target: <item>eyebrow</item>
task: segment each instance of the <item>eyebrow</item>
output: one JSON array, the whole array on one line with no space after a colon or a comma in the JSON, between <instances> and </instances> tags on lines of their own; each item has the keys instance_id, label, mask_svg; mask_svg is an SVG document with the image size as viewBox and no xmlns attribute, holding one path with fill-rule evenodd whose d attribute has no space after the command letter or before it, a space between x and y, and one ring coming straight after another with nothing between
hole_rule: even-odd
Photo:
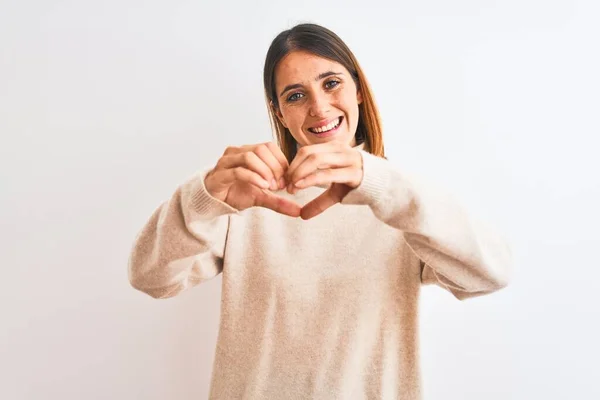
<instances>
[{"instance_id":1,"label":"eyebrow","mask_svg":"<svg viewBox=\"0 0 600 400\"><path fill-rule=\"evenodd\" d=\"M330 76L344 75L342 73L330 71L328 71L318 75L315 79L315 81L318 81ZM279 96L281 96L288 91L293 89L300 88L304 85L297 83L299 84L292 84L285 87L282 91Z\"/></svg>"}]
</instances>

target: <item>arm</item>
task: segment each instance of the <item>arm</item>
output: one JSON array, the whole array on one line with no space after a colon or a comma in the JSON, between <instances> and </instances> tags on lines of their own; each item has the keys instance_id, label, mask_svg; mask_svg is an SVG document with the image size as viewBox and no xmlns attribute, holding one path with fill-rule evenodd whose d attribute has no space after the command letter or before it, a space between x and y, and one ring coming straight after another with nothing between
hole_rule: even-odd
<instances>
[{"instance_id":1,"label":"arm","mask_svg":"<svg viewBox=\"0 0 600 400\"><path fill-rule=\"evenodd\" d=\"M391 226L403 231L406 242L422 262L422 283L434 283L449 290L458 300L494 292L504 287L508 284L508 274L512 261L509 247L502 238L487 226L471 218L459 204L448 194L417 179L411 177L395 169L390 162L361 150L364 175L360 186L353 190L342 200L343 204L368 204L376 217Z\"/></svg>"},{"instance_id":2,"label":"arm","mask_svg":"<svg viewBox=\"0 0 600 400\"><path fill-rule=\"evenodd\" d=\"M163 203L152 215L136 238L129 258L128 273L130 282L133 287L155 298L165 298L174 296L187 288L214 277L222 271L225 242L229 223L229 216L237 210L211 196L205 189L204 180L207 170L195 174L178 188L169 200Z\"/></svg>"}]
</instances>

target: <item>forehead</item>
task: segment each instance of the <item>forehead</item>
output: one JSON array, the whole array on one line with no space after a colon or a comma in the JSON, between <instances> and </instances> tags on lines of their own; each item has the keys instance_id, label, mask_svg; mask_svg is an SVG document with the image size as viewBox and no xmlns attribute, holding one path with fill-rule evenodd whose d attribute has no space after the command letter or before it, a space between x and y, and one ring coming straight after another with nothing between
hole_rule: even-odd
<instances>
[{"instance_id":1,"label":"forehead","mask_svg":"<svg viewBox=\"0 0 600 400\"><path fill-rule=\"evenodd\" d=\"M284 57L278 64L275 71L275 82L277 87L289 84L302 83L308 83L313 80L321 73L330 71L348 74L350 73L340 64L334 61L303 51L293 51Z\"/></svg>"}]
</instances>

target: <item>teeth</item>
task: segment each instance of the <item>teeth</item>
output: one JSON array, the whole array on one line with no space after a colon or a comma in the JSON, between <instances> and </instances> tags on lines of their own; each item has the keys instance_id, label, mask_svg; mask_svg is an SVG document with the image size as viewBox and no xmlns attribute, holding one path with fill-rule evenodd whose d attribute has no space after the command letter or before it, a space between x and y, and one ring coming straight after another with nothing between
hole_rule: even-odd
<instances>
[{"instance_id":1,"label":"teeth","mask_svg":"<svg viewBox=\"0 0 600 400\"><path fill-rule=\"evenodd\" d=\"M326 132L337 127L340 121L340 118L337 119L324 127L315 128L311 128L310 130L317 133L321 133Z\"/></svg>"}]
</instances>

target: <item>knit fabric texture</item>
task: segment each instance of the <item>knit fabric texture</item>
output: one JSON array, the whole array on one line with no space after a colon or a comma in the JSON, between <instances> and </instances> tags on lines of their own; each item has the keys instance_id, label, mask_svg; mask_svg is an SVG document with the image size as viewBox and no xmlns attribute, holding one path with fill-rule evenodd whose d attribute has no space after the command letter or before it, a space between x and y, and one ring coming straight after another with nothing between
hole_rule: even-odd
<instances>
[{"instance_id":1,"label":"knit fabric texture","mask_svg":"<svg viewBox=\"0 0 600 400\"><path fill-rule=\"evenodd\" d=\"M418 307L421 284L438 284L460 300L493 292L507 285L511 261L510 249L503 237L488 226L471 218L451 195L437 187L405 173L385 159L374 156L360 148L363 161L363 182L339 203L312 219L291 218L268 209L255 207L239 211L212 197L204 186L205 170L198 171L176 189L172 197L159 206L136 237L129 261L129 278L133 287L155 298L168 298L222 273L220 324L209 399L323 399L393 399L416 400L422 397L419 357ZM310 187L292 195L284 191L278 193L303 205L323 192L325 187Z\"/></svg>"}]
</instances>

